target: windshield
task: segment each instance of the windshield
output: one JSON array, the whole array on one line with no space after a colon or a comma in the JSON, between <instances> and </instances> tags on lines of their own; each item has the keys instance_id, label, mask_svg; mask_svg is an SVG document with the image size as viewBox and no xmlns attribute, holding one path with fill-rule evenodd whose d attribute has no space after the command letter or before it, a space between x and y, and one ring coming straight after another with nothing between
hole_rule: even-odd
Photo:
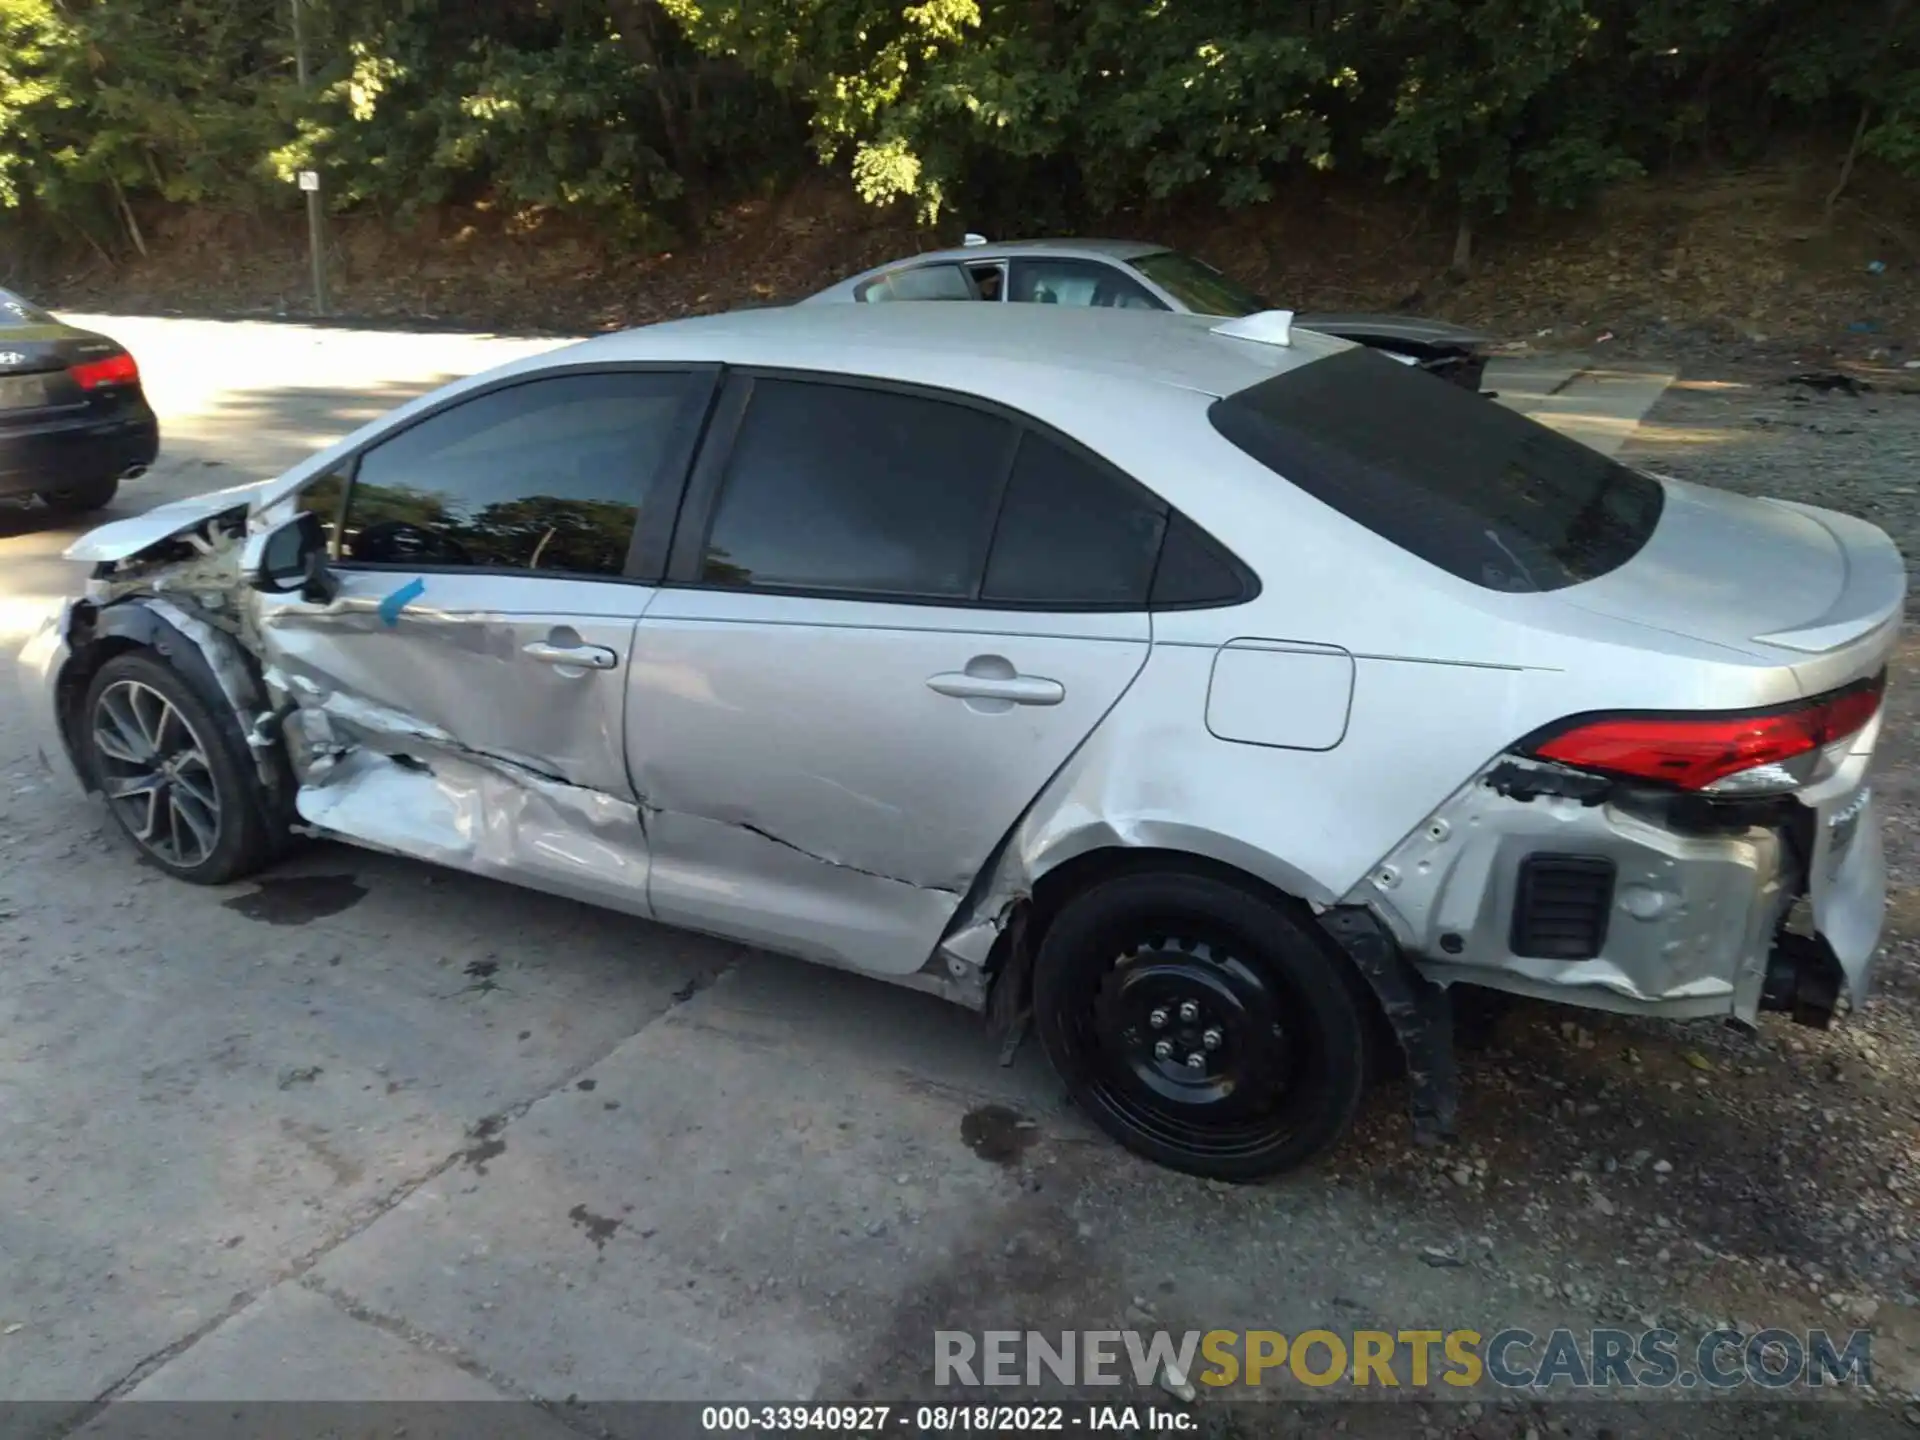
<instances>
[{"instance_id":1,"label":"windshield","mask_svg":"<svg viewBox=\"0 0 1920 1440\"><path fill-rule=\"evenodd\" d=\"M1132 266L1174 296L1181 304L1194 313L1227 317L1242 317L1271 308L1265 298L1246 288L1214 268L1190 256L1169 250L1138 257L1130 262Z\"/></svg>"},{"instance_id":2,"label":"windshield","mask_svg":"<svg viewBox=\"0 0 1920 1440\"><path fill-rule=\"evenodd\" d=\"M1645 545L1659 521L1665 495L1660 483L1506 407L1359 347L1302 365L1213 403L1209 413L1213 426L1237 447L1304 491L1383 538L1460 578L1499 591L1548 591L1580 583L1621 566Z\"/></svg>"},{"instance_id":3,"label":"windshield","mask_svg":"<svg viewBox=\"0 0 1920 1440\"><path fill-rule=\"evenodd\" d=\"M0 324L40 324L53 323L53 317L43 310L9 291L0 288Z\"/></svg>"}]
</instances>

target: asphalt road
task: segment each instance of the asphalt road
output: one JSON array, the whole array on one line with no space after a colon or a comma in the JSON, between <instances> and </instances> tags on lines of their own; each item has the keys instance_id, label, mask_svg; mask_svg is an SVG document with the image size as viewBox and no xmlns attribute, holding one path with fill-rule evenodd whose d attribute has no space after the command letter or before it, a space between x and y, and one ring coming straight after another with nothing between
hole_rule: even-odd
<instances>
[{"instance_id":1,"label":"asphalt road","mask_svg":"<svg viewBox=\"0 0 1920 1440\"><path fill-rule=\"evenodd\" d=\"M525 1433L659 1433L653 1421L608 1402L926 1396L936 1329L1257 1328L1587 1325L1601 1318L1590 1297L1516 1289L1512 1275L1553 1264L1520 1234L1499 1247L1417 1185L1355 1185L1329 1170L1250 1190L1200 1184L1135 1162L1072 1114L1032 1045L1003 1069L972 1017L935 1000L404 860L315 844L261 882L208 891L172 883L137 865L101 811L41 768L8 705L0 704L0 1400L0 1429L38 1435L106 1424L105 1399L496 1399L526 1402ZM137 351L167 435L163 462L112 513L270 473L414 392L548 343L115 318L98 322ZM1667 1419L1590 1403L1559 1414L1492 1395L1482 1411L1436 1405L1270 1407L1236 1433L1467 1434L1672 1434ZM0 518L0 645L7 645L80 577L57 554L72 535L28 514ZM1587 417L1619 444L1660 384L1614 379ZM1509 369L1512 394L1567 406L1569 365ZM1372 1099L1366 1130L1405 1145L1401 1091L1390 1085ZM1689 1433L1752 1434L1745 1419L1700 1416Z\"/></svg>"}]
</instances>

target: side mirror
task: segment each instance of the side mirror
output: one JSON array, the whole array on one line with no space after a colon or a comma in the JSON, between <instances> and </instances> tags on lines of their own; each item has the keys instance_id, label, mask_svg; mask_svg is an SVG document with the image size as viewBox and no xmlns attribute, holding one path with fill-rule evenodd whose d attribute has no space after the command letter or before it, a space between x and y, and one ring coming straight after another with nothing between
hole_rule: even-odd
<instances>
[{"instance_id":1,"label":"side mirror","mask_svg":"<svg viewBox=\"0 0 1920 1440\"><path fill-rule=\"evenodd\" d=\"M300 593L303 599L317 603L328 603L338 592L338 583L327 569L327 546L324 528L317 514L301 512L262 537L247 579L255 590L272 594Z\"/></svg>"}]
</instances>

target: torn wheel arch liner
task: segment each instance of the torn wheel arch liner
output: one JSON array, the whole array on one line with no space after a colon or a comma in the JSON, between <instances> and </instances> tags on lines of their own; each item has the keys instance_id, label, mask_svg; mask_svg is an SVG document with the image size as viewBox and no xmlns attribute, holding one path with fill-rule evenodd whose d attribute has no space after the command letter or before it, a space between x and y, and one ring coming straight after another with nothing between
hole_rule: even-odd
<instances>
[{"instance_id":1,"label":"torn wheel arch liner","mask_svg":"<svg viewBox=\"0 0 1920 1440\"><path fill-rule=\"evenodd\" d=\"M79 737L82 718L79 711L92 677L112 656L136 649L151 650L179 672L220 718L239 754L251 756L272 833L282 834L291 815L296 781L282 747L253 743L254 725L267 706L258 664L237 639L176 601L139 593L102 605L86 599L75 603L68 613L65 638L70 652L57 679L59 735L73 768L89 791L98 788Z\"/></svg>"}]
</instances>

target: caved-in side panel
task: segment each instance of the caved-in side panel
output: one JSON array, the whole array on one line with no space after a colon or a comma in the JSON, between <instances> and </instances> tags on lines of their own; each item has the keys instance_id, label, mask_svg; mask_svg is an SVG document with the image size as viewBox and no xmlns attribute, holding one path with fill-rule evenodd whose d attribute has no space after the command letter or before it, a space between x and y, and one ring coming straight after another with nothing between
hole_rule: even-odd
<instances>
[{"instance_id":1,"label":"caved-in side panel","mask_svg":"<svg viewBox=\"0 0 1920 1440\"><path fill-rule=\"evenodd\" d=\"M451 736L465 749L500 756L582 788L632 800L624 755L625 666L630 656L634 622L652 592L637 587L500 575L425 575L341 571L341 594L324 607L281 596L262 597L260 634L268 662L315 693L379 707ZM580 664L555 663L560 651L578 652Z\"/></svg>"},{"instance_id":2,"label":"caved-in side panel","mask_svg":"<svg viewBox=\"0 0 1920 1440\"><path fill-rule=\"evenodd\" d=\"M364 745L319 770L319 783L306 784L297 795L297 808L305 823L358 843L646 916L645 885L648 861L641 818L634 803L489 764L431 751L429 759L400 761Z\"/></svg>"}]
</instances>

